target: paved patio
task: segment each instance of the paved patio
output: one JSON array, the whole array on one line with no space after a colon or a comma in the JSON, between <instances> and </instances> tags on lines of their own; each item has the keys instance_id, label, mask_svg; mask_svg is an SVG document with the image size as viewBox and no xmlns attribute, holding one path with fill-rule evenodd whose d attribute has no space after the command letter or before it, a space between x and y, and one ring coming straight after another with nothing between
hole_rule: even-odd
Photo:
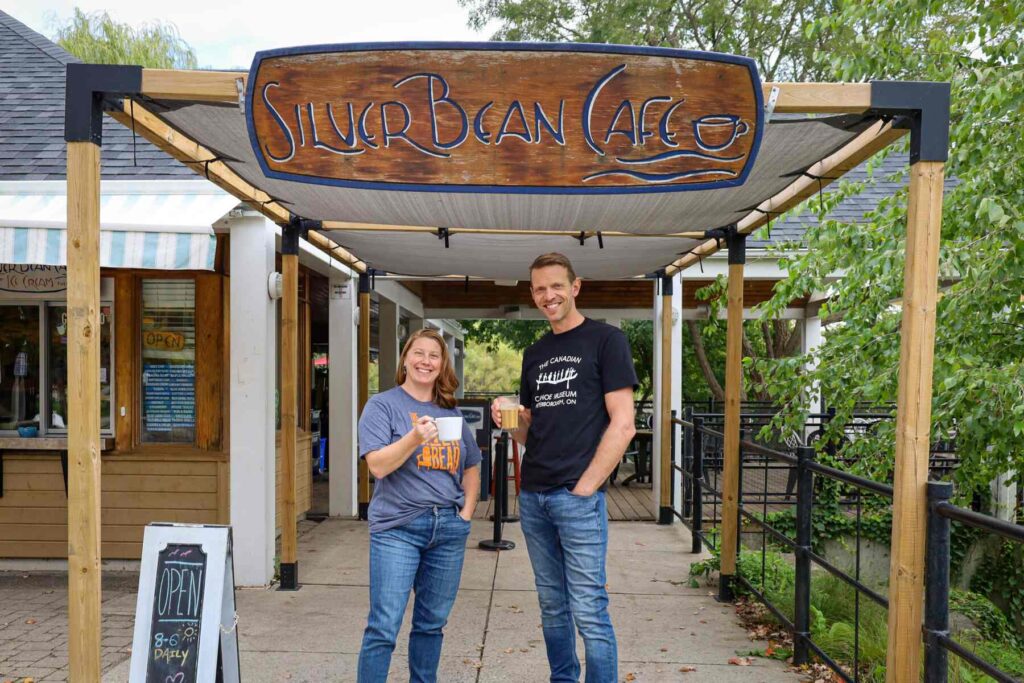
<instances>
[{"instance_id":1,"label":"paved patio","mask_svg":"<svg viewBox=\"0 0 1024 683\"><path fill-rule=\"evenodd\" d=\"M684 527L621 522L610 525L609 582L612 614L620 646L620 677L627 681L701 681L794 682L801 678L779 662L755 658L748 668L728 664L735 653L764 645L750 643L732 608L714 602L707 587L689 587L689 539ZM243 681L354 682L359 645L368 605L366 566L368 535L364 523L331 519L318 524L305 523L300 541L299 565L302 588L296 592L242 589L237 592ZM477 541L490 535L490 523L475 520L459 595L447 629L440 678L444 683L547 680L547 670L531 568L517 523L507 526L506 537L518 542L515 550L495 554L477 549ZM66 577L61 574L0 573L0 682L33 675L36 681L66 680ZM105 578L104 619L104 681L126 681L137 575L108 572ZM392 680L406 681L405 662L409 613L392 666Z\"/></svg>"}]
</instances>

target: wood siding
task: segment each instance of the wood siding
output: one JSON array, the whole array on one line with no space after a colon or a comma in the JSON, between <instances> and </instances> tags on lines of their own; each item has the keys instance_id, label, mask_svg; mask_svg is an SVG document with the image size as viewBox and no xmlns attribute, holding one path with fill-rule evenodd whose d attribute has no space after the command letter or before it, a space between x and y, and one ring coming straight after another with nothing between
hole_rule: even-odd
<instances>
[{"instance_id":1,"label":"wood siding","mask_svg":"<svg viewBox=\"0 0 1024 683\"><path fill-rule=\"evenodd\" d=\"M311 506L312 465L311 434L300 429L298 433L295 458L296 458L296 515L298 519L302 519ZM283 496L283 490L280 473L281 469L281 443L280 432L277 432L276 443L276 470L277 474L275 478L276 504L276 532L280 533L281 528L280 524Z\"/></svg>"},{"instance_id":2,"label":"wood siding","mask_svg":"<svg viewBox=\"0 0 1024 683\"><path fill-rule=\"evenodd\" d=\"M169 448L164 455L152 453L106 455L102 457L101 533L102 555L104 559L139 559L144 525L154 522L215 523L220 522L218 469L226 463L226 455L207 453L191 449ZM4 456L4 494L0 501L0 558L65 558L68 552L67 524L68 514L60 461L56 455L8 454Z\"/></svg>"},{"instance_id":3,"label":"wood siding","mask_svg":"<svg viewBox=\"0 0 1024 683\"><path fill-rule=\"evenodd\" d=\"M101 496L101 551L103 559L140 559L144 526L153 522L230 524L229 399L229 289L225 275L218 273L178 273L159 271L104 270L103 275L115 278L115 368L116 397L113 450L102 453ZM195 278L196 287L196 440L191 444L141 444L140 289L143 278ZM0 558L64 559L68 556L68 508L58 452L3 452L3 495L0 499ZM304 318L300 331L300 426L296 456L296 513L300 519L311 507L312 461L308 395L311 382L310 317L309 303L304 297L300 310ZM280 484L276 503L280 507Z\"/></svg>"}]
</instances>

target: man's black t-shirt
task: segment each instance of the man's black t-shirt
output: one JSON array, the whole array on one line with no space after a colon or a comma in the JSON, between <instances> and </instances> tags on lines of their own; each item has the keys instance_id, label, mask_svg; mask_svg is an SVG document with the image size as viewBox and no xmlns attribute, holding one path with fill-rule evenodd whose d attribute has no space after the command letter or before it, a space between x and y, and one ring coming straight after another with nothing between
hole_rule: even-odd
<instances>
[{"instance_id":1,"label":"man's black t-shirt","mask_svg":"<svg viewBox=\"0 0 1024 683\"><path fill-rule=\"evenodd\" d=\"M626 387L636 388L637 379L628 342L622 330L586 318L581 325L560 334L548 333L526 351L523 358L520 395L522 404L532 411L532 422L528 433L522 471L522 487L528 491L541 492L564 486L574 486L589 465L610 420L605 404L605 394Z\"/></svg>"}]
</instances>

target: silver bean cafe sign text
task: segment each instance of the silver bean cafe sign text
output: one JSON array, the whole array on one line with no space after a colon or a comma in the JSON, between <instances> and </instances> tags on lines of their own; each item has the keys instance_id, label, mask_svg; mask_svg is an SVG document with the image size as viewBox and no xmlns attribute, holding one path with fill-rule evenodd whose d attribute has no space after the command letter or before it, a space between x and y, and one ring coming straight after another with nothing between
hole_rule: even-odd
<instances>
[{"instance_id":1,"label":"silver bean cafe sign text","mask_svg":"<svg viewBox=\"0 0 1024 683\"><path fill-rule=\"evenodd\" d=\"M761 86L753 60L735 56L677 50L599 45L489 43L413 44L332 45L259 52L249 74L245 109L252 146L266 176L309 183L384 189L578 194L660 192L742 185L754 162L763 127Z\"/></svg>"}]
</instances>

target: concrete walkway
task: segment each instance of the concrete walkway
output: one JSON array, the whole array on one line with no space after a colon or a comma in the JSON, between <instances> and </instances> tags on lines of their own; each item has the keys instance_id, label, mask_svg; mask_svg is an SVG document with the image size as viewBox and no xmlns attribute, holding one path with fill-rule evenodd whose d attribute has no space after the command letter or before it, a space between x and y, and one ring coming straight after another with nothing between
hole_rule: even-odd
<instances>
[{"instance_id":1,"label":"concrete walkway","mask_svg":"<svg viewBox=\"0 0 1024 683\"><path fill-rule=\"evenodd\" d=\"M620 681L680 681L795 682L802 679L780 662L754 658L752 666L740 667L727 663L739 651L765 647L749 640L730 606L719 605L710 597L711 587L689 587L690 539L682 526L660 527L651 523L621 522L611 524L609 559L611 609L620 647ZM368 537L365 523L331 519L316 525L304 525L299 554L300 591L237 590L242 673L244 682L352 682L368 605L367 569ZM517 542L517 549L497 554L477 549L477 541L490 536L490 523L475 520L458 599L447 627L439 680L448 683L506 681L539 683L547 680L547 667L531 568L518 524L506 525L506 537ZM123 574L121 579L105 587L104 618L132 619L137 578ZM0 666L0 680L24 676L61 680L66 658L53 667L43 660L15 671ZM127 681L127 650L121 640L118 648L105 649L105 682ZM406 659L409 610L394 658L391 681L407 681ZM4 593L4 607L32 597L22 592L35 582L17 578L23 589ZM64 590L63 586L44 581L51 602ZM53 637L59 637L60 618L47 629ZM683 667L696 667L694 672L680 672ZM0 649L4 643L4 630L0 629Z\"/></svg>"}]
</instances>

